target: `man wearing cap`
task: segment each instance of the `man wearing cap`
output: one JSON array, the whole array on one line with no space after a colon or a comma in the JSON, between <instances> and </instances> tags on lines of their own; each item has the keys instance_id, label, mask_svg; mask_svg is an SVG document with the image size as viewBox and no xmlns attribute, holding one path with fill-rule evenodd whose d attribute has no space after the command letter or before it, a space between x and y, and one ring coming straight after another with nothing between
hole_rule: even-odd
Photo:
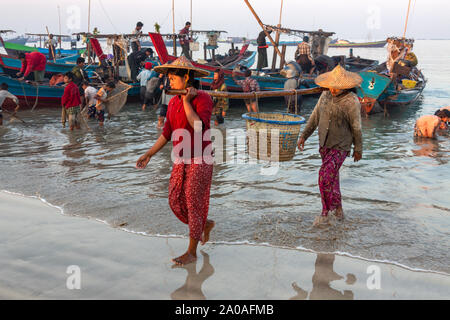
<instances>
[{"instance_id":1,"label":"man wearing cap","mask_svg":"<svg viewBox=\"0 0 450 320\"><path fill-rule=\"evenodd\" d=\"M140 96L142 104L142 110L145 111L148 101L147 97L146 99L147 93L147 83L151 78L156 77L157 77L157 73L156 72L152 70L153 66L154 65L150 62L146 62L144 66L144 69L138 74L137 79L140 83Z\"/></svg>"},{"instance_id":2,"label":"man wearing cap","mask_svg":"<svg viewBox=\"0 0 450 320\"><path fill-rule=\"evenodd\" d=\"M323 92L310 117L298 142L298 148L303 151L305 142L318 127L320 149L319 150L322 160L322 165L319 172L319 185L322 201L322 214L315 219L313 226L330 223L328 214L333 211L335 216L340 220L344 219L339 182L339 170L345 159L350 153L352 144L354 148L353 156L355 163L362 158L362 141L360 103L353 89L361 84L362 79L358 74L346 71L340 64L331 71L318 76L315 81L319 86L329 89Z\"/></svg>"},{"instance_id":3,"label":"man wearing cap","mask_svg":"<svg viewBox=\"0 0 450 320\"><path fill-rule=\"evenodd\" d=\"M138 159L136 165L137 169L144 169L154 155L166 145L168 141L172 140L173 144L172 158L173 162L173 168L169 183L169 205L178 219L189 226L189 245L186 253L172 260L176 265L185 265L196 261L198 242L206 243L215 224L212 220L207 219L208 215L211 183L212 182L213 162L212 147L210 133L210 124L213 107L213 101L207 93L194 88L195 82L195 77L203 77L208 76L209 72L193 66L187 58L182 56L170 64L166 64L153 68L156 72L168 74L171 88L175 90L186 90L186 94L174 96L169 102L166 121L161 135L150 150Z\"/></svg>"}]
</instances>

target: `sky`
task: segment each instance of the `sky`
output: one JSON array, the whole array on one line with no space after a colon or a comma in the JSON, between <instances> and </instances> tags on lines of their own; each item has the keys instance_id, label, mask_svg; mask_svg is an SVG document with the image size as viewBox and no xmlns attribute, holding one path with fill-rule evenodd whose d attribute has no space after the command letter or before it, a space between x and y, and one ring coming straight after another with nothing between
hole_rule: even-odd
<instances>
[{"instance_id":1,"label":"sky","mask_svg":"<svg viewBox=\"0 0 450 320\"><path fill-rule=\"evenodd\" d=\"M336 32L336 38L352 40L380 40L390 36L403 36L408 5L408 0L298 0L283 0L283 7L281 25L287 28L306 30L316 30L320 28L326 31ZM20 0L8 1L2 0L0 29L12 29L21 34L26 32L39 33L46 33L46 25L51 33L59 34L59 16L61 21L61 33L66 34L88 30L88 0ZM97 27L101 33L130 33L138 20L144 22L144 31L154 31L154 23L161 25L161 33L172 33L172 0L91 0L90 28ZM192 1L192 26L194 30L224 30L228 32L225 36L243 36L255 39L261 28L243 0L175 0L175 27L177 31L183 27L185 22L191 19L189 6ZM447 16L450 12L450 0L411 0L410 14L406 36L418 39L450 39L450 20ZM274 25L279 24L281 0L248 0L264 24Z\"/></svg>"}]
</instances>

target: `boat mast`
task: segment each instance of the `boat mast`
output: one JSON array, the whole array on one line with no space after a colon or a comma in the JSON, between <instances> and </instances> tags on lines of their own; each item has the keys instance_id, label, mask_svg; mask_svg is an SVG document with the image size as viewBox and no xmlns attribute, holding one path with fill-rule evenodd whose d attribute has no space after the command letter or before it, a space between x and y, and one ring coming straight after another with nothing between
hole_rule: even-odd
<instances>
[{"instance_id":1,"label":"boat mast","mask_svg":"<svg viewBox=\"0 0 450 320\"><path fill-rule=\"evenodd\" d=\"M89 34L90 30L90 18L91 4L91 0L89 0L88 3L88 27L87 31Z\"/></svg>"},{"instance_id":2,"label":"boat mast","mask_svg":"<svg viewBox=\"0 0 450 320\"><path fill-rule=\"evenodd\" d=\"M253 8L250 4L248 0L244 0L244 1L247 5L257 21L260 25L265 33L269 40L272 44L273 45L275 50L282 60L282 53L280 52L273 39L267 31L264 25L256 13Z\"/></svg>"},{"instance_id":3,"label":"boat mast","mask_svg":"<svg viewBox=\"0 0 450 320\"><path fill-rule=\"evenodd\" d=\"M191 26L190 31L191 29L190 35L191 40L193 38L192 27L192 0L190 0L190 20ZM190 55L192 58L192 52L190 49Z\"/></svg>"},{"instance_id":4,"label":"boat mast","mask_svg":"<svg viewBox=\"0 0 450 320\"><path fill-rule=\"evenodd\" d=\"M88 3L88 28L86 38L87 53L88 57L88 61L89 63L93 62L91 60L90 43L89 40L90 26L90 18L91 4L91 0L89 0Z\"/></svg>"},{"instance_id":5,"label":"boat mast","mask_svg":"<svg viewBox=\"0 0 450 320\"><path fill-rule=\"evenodd\" d=\"M173 55L176 56L177 56L176 47L176 41L175 24L175 17L174 4L174 0L172 0L172 11L173 29Z\"/></svg>"},{"instance_id":6,"label":"boat mast","mask_svg":"<svg viewBox=\"0 0 450 320\"><path fill-rule=\"evenodd\" d=\"M272 64L272 71L274 71L276 67L277 58L277 54L275 50L274 49ZM281 28L282 15L283 7L283 0L281 0L281 6L280 10L279 23L276 27ZM278 48L280 38L280 34L279 30L277 30L275 39L276 47ZM283 60L283 59L281 56L281 64ZM280 68L282 67L280 64Z\"/></svg>"},{"instance_id":7,"label":"boat mast","mask_svg":"<svg viewBox=\"0 0 450 320\"><path fill-rule=\"evenodd\" d=\"M406 19L404 31L403 36L404 39L406 35L406 33L408 22L409 15L410 9L411 0L409 0L408 6Z\"/></svg>"},{"instance_id":8,"label":"boat mast","mask_svg":"<svg viewBox=\"0 0 450 320\"><path fill-rule=\"evenodd\" d=\"M57 6L58 10L59 26L59 34L62 35L61 28L61 18L60 11L60 7L59 5ZM61 37L59 38L60 50L62 49L62 39Z\"/></svg>"}]
</instances>

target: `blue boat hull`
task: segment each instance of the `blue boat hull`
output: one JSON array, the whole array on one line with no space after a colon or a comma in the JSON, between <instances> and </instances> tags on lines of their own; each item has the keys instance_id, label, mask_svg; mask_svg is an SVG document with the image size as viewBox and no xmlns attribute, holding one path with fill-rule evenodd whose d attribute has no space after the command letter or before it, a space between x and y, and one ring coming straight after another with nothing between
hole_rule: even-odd
<instances>
[{"instance_id":1,"label":"blue boat hull","mask_svg":"<svg viewBox=\"0 0 450 320\"><path fill-rule=\"evenodd\" d=\"M418 100L426 85L426 80L418 84L417 88L397 90L389 77L373 72L361 72L359 73L363 80L362 84L357 90L358 97L362 98L366 97L377 100L382 105L391 106L406 105L410 104Z\"/></svg>"},{"instance_id":2,"label":"blue boat hull","mask_svg":"<svg viewBox=\"0 0 450 320\"><path fill-rule=\"evenodd\" d=\"M13 76L22 68L22 63L19 59L5 55L0 55L0 64L3 68L5 73ZM51 62L47 62L45 72L46 77L51 78L54 74L65 73L72 70L75 64L71 63L65 63L61 62L55 63ZM96 67L92 65L85 68L86 71L94 71Z\"/></svg>"}]
</instances>

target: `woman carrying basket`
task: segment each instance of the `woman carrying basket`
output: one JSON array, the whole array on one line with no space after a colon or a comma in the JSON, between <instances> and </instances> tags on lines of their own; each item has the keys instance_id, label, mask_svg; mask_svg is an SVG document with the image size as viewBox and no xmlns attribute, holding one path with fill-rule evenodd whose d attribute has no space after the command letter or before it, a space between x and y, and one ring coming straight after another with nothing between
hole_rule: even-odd
<instances>
[{"instance_id":1,"label":"woman carrying basket","mask_svg":"<svg viewBox=\"0 0 450 320\"><path fill-rule=\"evenodd\" d=\"M339 170L345 159L350 153L352 143L354 147L353 156L355 163L362 158L362 142L360 104L353 88L361 84L362 79L358 74L347 71L339 65L335 69L317 77L315 81L319 86L330 89L323 92L309 119L303 132L298 142L298 148L303 151L305 142L318 127L320 147L319 151L322 159L322 165L319 172L319 185L322 201L322 214L315 219L313 226L328 223L328 214L333 211L336 217L341 220L344 216L342 207L339 180Z\"/></svg>"},{"instance_id":2,"label":"woman carrying basket","mask_svg":"<svg viewBox=\"0 0 450 320\"><path fill-rule=\"evenodd\" d=\"M170 101L168 107L166 121L161 135L151 149L138 159L136 166L139 169L144 169L150 160L169 140L173 141L172 159L174 163L169 183L169 204L174 214L184 223L189 225L189 245L186 253L172 260L176 264L185 265L197 260L197 247L199 240L203 244L207 242L211 231L214 226L214 221L207 219L213 168L212 148L209 133L213 104L209 95L194 88L194 77L206 77L210 73L194 66L183 56L170 64L154 67L155 72L167 74L172 89L177 90L186 89L188 94L181 96L174 96Z\"/></svg>"}]
</instances>

